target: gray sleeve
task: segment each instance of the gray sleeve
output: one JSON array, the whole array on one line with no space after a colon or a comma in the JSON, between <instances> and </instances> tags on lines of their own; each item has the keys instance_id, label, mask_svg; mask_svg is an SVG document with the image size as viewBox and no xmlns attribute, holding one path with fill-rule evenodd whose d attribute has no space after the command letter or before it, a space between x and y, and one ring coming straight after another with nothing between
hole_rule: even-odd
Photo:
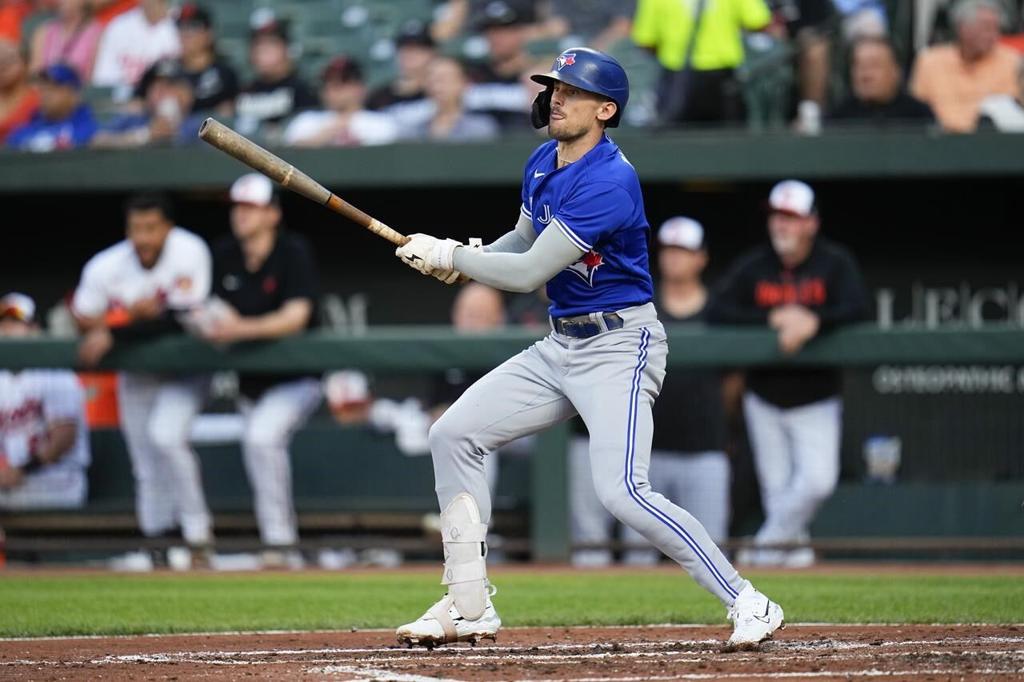
<instances>
[{"instance_id":1,"label":"gray sleeve","mask_svg":"<svg viewBox=\"0 0 1024 682\"><path fill-rule=\"evenodd\" d=\"M532 225L532 221L525 216L521 214L514 229L484 247L485 252L496 253L523 253L528 250L537 237Z\"/></svg>"},{"instance_id":2,"label":"gray sleeve","mask_svg":"<svg viewBox=\"0 0 1024 682\"><path fill-rule=\"evenodd\" d=\"M454 253L454 265L459 271L477 281L502 290L523 293L535 291L562 270L578 260L584 252L576 246L558 229L544 229L527 251L520 253L506 253L457 248Z\"/></svg>"}]
</instances>

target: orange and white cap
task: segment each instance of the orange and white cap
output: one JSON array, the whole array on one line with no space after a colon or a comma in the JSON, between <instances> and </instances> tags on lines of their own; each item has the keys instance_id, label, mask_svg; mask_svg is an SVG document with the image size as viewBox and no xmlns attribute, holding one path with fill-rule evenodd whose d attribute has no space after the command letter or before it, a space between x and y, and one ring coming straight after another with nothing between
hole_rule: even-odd
<instances>
[{"instance_id":1,"label":"orange and white cap","mask_svg":"<svg viewBox=\"0 0 1024 682\"><path fill-rule=\"evenodd\" d=\"M775 185L771 191L769 198L769 205L770 211L801 217L807 217L813 215L816 211L814 192L808 184L798 180L785 180Z\"/></svg>"},{"instance_id":2,"label":"orange and white cap","mask_svg":"<svg viewBox=\"0 0 1024 682\"><path fill-rule=\"evenodd\" d=\"M703 226L694 219L682 216L667 219L660 227L657 234L658 242L662 245L682 248L693 251L698 251L705 248L705 234Z\"/></svg>"},{"instance_id":3,"label":"orange and white cap","mask_svg":"<svg viewBox=\"0 0 1024 682\"><path fill-rule=\"evenodd\" d=\"M268 206L275 202L275 193L272 181L264 175L257 173L251 173L242 176L235 181L230 190L230 198L232 202L260 206Z\"/></svg>"},{"instance_id":4,"label":"orange and white cap","mask_svg":"<svg viewBox=\"0 0 1024 682\"><path fill-rule=\"evenodd\" d=\"M36 306L34 301L29 296L19 293L14 292L4 295L0 300L0 319L2 319L10 317L25 323L31 323L34 321Z\"/></svg>"}]
</instances>

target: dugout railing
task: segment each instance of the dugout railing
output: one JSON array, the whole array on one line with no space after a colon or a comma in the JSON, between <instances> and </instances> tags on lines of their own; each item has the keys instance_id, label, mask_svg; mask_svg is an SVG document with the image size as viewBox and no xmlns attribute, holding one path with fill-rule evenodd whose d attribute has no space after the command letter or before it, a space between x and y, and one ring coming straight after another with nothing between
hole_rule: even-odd
<instances>
[{"instance_id":1,"label":"dugout railing","mask_svg":"<svg viewBox=\"0 0 1024 682\"><path fill-rule=\"evenodd\" d=\"M312 371L355 368L378 372L413 373L434 372L452 367L487 370L517 352L540 336L537 331L518 329L479 335L458 335L446 327L406 327L372 328L367 334L346 336L326 332L280 341L242 344L225 350L185 337L170 337L145 345L115 350L103 363L104 368L174 373L225 370L255 372ZM1004 466L996 476L975 480L915 481L901 487L867 486L855 481L839 488L834 505L840 506L838 527L851 518L874 529L865 537L820 536L816 546L829 552L904 551L915 553L954 550L1003 552L1024 550L1023 466L1008 472ZM761 329L670 326L669 366L738 368L767 365L828 365L853 369L887 366L1024 366L1024 330L1005 325L928 330L909 326L883 330L869 323L834 332L815 340L796 356L781 357L773 333ZM557 427L540 436L528 470L528 532L530 556L537 560L565 560L571 549L567 492L568 476L565 454L569 430ZM0 367L12 369L35 367L75 367L75 341L62 339L0 339ZM1021 443L1005 443L1007 458L1019 460ZM358 510L339 510L357 519ZM963 420L985 417L966 413ZM968 460L978 453L962 452Z\"/></svg>"}]
</instances>

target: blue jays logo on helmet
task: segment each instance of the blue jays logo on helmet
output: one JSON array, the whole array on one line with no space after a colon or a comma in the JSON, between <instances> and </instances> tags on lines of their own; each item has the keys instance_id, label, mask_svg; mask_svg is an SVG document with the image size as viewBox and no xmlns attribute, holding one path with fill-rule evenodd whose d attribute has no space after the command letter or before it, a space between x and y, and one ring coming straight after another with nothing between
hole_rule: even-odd
<instances>
[{"instance_id":1,"label":"blue jays logo on helmet","mask_svg":"<svg viewBox=\"0 0 1024 682\"><path fill-rule=\"evenodd\" d=\"M532 76L532 80L546 86L550 86L556 81L565 83L586 91L603 95L617 104L616 114L607 122L609 127L617 126L629 98L629 85L626 73L621 64L611 56L587 47L577 47L566 50L556 57L549 72ZM546 126L546 119L538 122Z\"/></svg>"}]
</instances>

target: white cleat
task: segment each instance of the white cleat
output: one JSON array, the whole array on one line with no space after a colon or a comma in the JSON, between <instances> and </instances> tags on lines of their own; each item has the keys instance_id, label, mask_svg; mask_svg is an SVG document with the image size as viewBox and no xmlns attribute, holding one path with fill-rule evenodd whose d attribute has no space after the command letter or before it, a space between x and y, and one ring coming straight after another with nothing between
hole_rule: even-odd
<instances>
[{"instance_id":1,"label":"white cleat","mask_svg":"<svg viewBox=\"0 0 1024 682\"><path fill-rule=\"evenodd\" d=\"M771 638L776 630L784 627L784 616L783 609L749 584L740 592L732 608L728 609L728 617L734 624L734 630L728 641L729 645L738 646L755 645Z\"/></svg>"},{"instance_id":2,"label":"white cleat","mask_svg":"<svg viewBox=\"0 0 1024 682\"><path fill-rule=\"evenodd\" d=\"M448 643L469 642L474 645L481 639L496 640L496 635L501 625L501 621L489 597L483 614L478 620L466 620L459 613L450 596L446 595L419 619L398 628L396 633L399 643L409 646L423 646L430 648Z\"/></svg>"}]
</instances>

